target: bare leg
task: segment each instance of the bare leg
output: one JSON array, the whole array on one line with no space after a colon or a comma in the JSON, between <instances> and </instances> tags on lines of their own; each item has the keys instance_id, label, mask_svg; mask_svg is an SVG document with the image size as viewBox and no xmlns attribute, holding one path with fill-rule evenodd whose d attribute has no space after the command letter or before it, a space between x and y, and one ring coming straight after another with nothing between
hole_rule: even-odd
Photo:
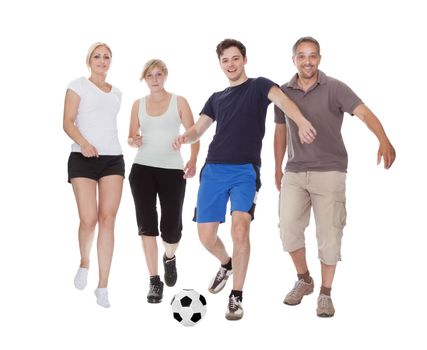
<instances>
[{"instance_id":1,"label":"bare leg","mask_svg":"<svg viewBox=\"0 0 427 350\"><path fill-rule=\"evenodd\" d=\"M71 181L78 208L78 210L80 221L78 233L79 245L81 258L80 267L89 268L90 262L90 252L94 236L94 232L98 218L97 207L96 188L97 184L95 180L84 178L73 178Z\"/></svg>"},{"instance_id":2,"label":"bare leg","mask_svg":"<svg viewBox=\"0 0 427 350\"><path fill-rule=\"evenodd\" d=\"M204 247L213 255L219 260L222 265L229 263L230 258L221 239L217 235L218 227L220 222L212 222L210 223L198 223L198 228L199 238Z\"/></svg>"},{"instance_id":3,"label":"bare leg","mask_svg":"<svg viewBox=\"0 0 427 350\"><path fill-rule=\"evenodd\" d=\"M233 289L242 291L244 284L248 266L250 254L250 239L249 241L250 223L251 219L250 214L239 211L233 211L232 216L232 223L231 234L233 242Z\"/></svg>"},{"instance_id":4,"label":"bare leg","mask_svg":"<svg viewBox=\"0 0 427 350\"><path fill-rule=\"evenodd\" d=\"M98 219L99 231L97 244L98 254L99 276L99 281L98 288L106 288L108 284L108 280L111 264L114 246L114 228L116 216L120 203L123 185L123 177L119 175L111 175L103 177L99 180L99 210Z\"/></svg>"},{"instance_id":5,"label":"bare leg","mask_svg":"<svg viewBox=\"0 0 427 350\"><path fill-rule=\"evenodd\" d=\"M157 241L156 236L152 236L142 235L142 243L145 257L150 277L158 275L158 252Z\"/></svg>"},{"instance_id":6,"label":"bare leg","mask_svg":"<svg viewBox=\"0 0 427 350\"><path fill-rule=\"evenodd\" d=\"M297 271L297 274L305 274L308 270L308 268L306 258L306 251L305 247L289 253L293 261L295 267Z\"/></svg>"},{"instance_id":7,"label":"bare leg","mask_svg":"<svg viewBox=\"0 0 427 350\"><path fill-rule=\"evenodd\" d=\"M332 288L332 285L336 269L336 265L327 265L322 262L321 263L321 267L322 283L322 287L331 288Z\"/></svg>"}]
</instances>

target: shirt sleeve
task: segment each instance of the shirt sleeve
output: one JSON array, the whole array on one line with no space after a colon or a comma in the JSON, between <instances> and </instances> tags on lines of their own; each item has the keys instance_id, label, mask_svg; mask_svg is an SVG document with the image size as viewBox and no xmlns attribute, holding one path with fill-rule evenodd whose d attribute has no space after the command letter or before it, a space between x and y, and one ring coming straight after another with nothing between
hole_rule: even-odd
<instances>
[{"instance_id":1,"label":"shirt sleeve","mask_svg":"<svg viewBox=\"0 0 427 350\"><path fill-rule=\"evenodd\" d=\"M270 91L270 90L274 85L278 86L277 84L270 80L264 77L260 77L258 78L257 79L257 85L259 90L260 90L263 100L263 102L267 105L268 105L272 102L268 99L268 95Z\"/></svg>"},{"instance_id":2,"label":"shirt sleeve","mask_svg":"<svg viewBox=\"0 0 427 350\"><path fill-rule=\"evenodd\" d=\"M284 112L276 105L274 105L274 119L275 123L280 124L286 124L286 120Z\"/></svg>"},{"instance_id":3,"label":"shirt sleeve","mask_svg":"<svg viewBox=\"0 0 427 350\"><path fill-rule=\"evenodd\" d=\"M215 94L212 94L205 104L202 110L199 115L205 114L207 116L215 121L216 119L216 115L214 105Z\"/></svg>"},{"instance_id":4,"label":"shirt sleeve","mask_svg":"<svg viewBox=\"0 0 427 350\"><path fill-rule=\"evenodd\" d=\"M338 81L336 93L336 101L340 110L343 112L350 113L352 116L354 111L357 106L364 102L352 91L352 89L342 82Z\"/></svg>"},{"instance_id":5,"label":"shirt sleeve","mask_svg":"<svg viewBox=\"0 0 427 350\"><path fill-rule=\"evenodd\" d=\"M74 80L68 85L67 89L69 89L73 91L79 96L81 97L83 92L83 89L82 78L79 78Z\"/></svg>"}]
</instances>

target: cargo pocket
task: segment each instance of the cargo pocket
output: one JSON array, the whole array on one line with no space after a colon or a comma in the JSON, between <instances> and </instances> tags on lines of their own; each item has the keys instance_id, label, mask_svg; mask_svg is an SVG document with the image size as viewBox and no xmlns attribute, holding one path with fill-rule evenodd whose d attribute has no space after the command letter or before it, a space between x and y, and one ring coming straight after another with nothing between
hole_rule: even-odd
<instances>
[{"instance_id":1,"label":"cargo pocket","mask_svg":"<svg viewBox=\"0 0 427 350\"><path fill-rule=\"evenodd\" d=\"M346 203L343 201L336 201L334 205L334 227L342 229L346 224L347 213L346 210Z\"/></svg>"}]
</instances>

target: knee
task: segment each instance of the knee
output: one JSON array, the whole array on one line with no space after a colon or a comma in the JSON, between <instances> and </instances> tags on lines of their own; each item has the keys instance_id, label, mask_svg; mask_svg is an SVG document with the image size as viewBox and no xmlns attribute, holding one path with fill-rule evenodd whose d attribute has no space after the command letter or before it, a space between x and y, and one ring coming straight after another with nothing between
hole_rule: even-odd
<instances>
[{"instance_id":1,"label":"knee","mask_svg":"<svg viewBox=\"0 0 427 350\"><path fill-rule=\"evenodd\" d=\"M239 246L244 246L249 244L249 228L247 225L238 223L237 224L233 224L232 229L232 237L234 245Z\"/></svg>"},{"instance_id":2,"label":"knee","mask_svg":"<svg viewBox=\"0 0 427 350\"><path fill-rule=\"evenodd\" d=\"M98 219L99 225L103 227L113 227L115 223L116 215L112 213L100 213Z\"/></svg>"},{"instance_id":3,"label":"knee","mask_svg":"<svg viewBox=\"0 0 427 350\"><path fill-rule=\"evenodd\" d=\"M209 234L201 232L199 232L199 239L203 246L207 248L213 247L215 246L216 238L217 240L216 234Z\"/></svg>"},{"instance_id":4,"label":"knee","mask_svg":"<svg viewBox=\"0 0 427 350\"><path fill-rule=\"evenodd\" d=\"M85 216L80 218L80 228L88 232L93 232L95 229L97 222L97 217L95 216Z\"/></svg>"}]
</instances>

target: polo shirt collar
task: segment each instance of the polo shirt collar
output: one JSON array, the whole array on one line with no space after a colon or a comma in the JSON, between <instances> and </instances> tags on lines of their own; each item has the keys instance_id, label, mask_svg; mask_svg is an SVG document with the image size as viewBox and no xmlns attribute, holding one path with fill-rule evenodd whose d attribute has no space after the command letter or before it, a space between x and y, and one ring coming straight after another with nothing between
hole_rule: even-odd
<instances>
[{"instance_id":1,"label":"polo shirt collar","mask_svg":"<svg viewBox=\"0 0 427 350\"><path fill-rule=\"evenodd\" d=\"M309 89L309 91L313 89L318 85L321 85L326 84L327 79L325 73L321 72L323 71L318 70L318 79L316 83ZM292 78L286 85L288 87L294 89L301 90L297 82L298 77L298 73L296 73Z\"/></svg>"}]
</instances>

